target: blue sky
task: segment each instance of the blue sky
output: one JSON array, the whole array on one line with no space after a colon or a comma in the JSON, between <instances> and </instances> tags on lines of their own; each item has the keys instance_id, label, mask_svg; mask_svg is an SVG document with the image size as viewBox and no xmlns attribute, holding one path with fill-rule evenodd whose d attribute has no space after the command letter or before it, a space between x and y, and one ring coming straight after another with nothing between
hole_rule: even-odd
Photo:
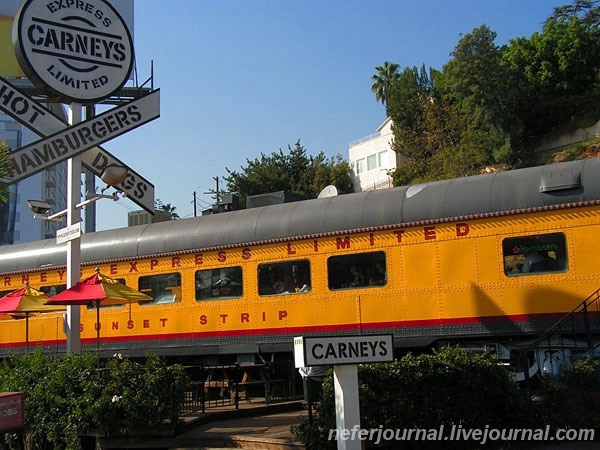
<instances>
[{"instance_id":1,"label":"blue sky","mask_svg":"<svg viewBox=\"0 0 600 450\"><path fill-rule=\"evenodd\" d=\"M155 197L174 206L182 218L193 217L193 193L197 192L198 214L214 201L207 192L216 187L214 177L225 178L226 168L239 171L250 160L294 145L299 140L311 156L323 151L328 157L340 154L347 159L349 142L374 133L385 118L385 110L370 90L375 67L389 61L404 67L422 66L442 69L461 36L484 24L496 32L498 46L541 30L543 23L555 7L570 2L543 0L424 0L418 1L396 0L307 0L294 2L287 0L135 0L134 36L138 78L140 83L149 78L151 63L154 68L154 88L161 88L161 118L104 144L105 148L155 185ZM97 230L127 226L127 212L141 208L129 200L98 202Z\"/></svg>"}]
</instances>

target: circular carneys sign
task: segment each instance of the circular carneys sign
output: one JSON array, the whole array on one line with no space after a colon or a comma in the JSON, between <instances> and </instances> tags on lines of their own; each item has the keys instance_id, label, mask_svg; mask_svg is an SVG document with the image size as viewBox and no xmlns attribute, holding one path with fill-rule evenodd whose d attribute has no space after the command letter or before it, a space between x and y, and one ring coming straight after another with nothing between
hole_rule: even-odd
<instances>
[{"instance_id":1,"label":"circular carneys sign","mask_svg":"<svg viewBox=\"0 0 600 450\"><path fill-rule=\"evenodd\" d=\"M64 102L95 103L107 98L125 84L131 71L133 63L133 47L131 35L125 23L117 11L106 0L26 0L13 23L12 38L16 56L23 71L34 83L54 100Z\"/></svg>"}]
</instances>

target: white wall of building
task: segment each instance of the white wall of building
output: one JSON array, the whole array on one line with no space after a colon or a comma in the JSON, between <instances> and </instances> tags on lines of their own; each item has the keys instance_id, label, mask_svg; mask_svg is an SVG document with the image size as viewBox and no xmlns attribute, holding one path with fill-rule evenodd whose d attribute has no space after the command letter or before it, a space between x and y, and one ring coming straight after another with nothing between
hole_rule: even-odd
<instances>
[{"instance_id":1,"label":"white wall of building","mask_svg":"<svg viewBox=\"0 0 600 450\"><path fill-rule=\"evenodd\" d=\"M392 125L392 121L388 118L378 127L377 132L373 134L354 141L349 144L349 161L353 169L352 178L355 192L378 189L384 189L392 187L392 180L387 171L393 171L400 165L402 158L392 150L391 145L393 140Z\"/></svg>"}]
</instances>

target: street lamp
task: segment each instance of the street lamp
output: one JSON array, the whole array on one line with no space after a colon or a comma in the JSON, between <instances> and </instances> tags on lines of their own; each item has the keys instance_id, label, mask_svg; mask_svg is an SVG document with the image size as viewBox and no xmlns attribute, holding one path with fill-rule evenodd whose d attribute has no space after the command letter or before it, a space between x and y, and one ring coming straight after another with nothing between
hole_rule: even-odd
<instances>
[{"instance_id":1,"label":"street lamp","mask_svg":"<svg viewBox=\"0 0 600 450\"><path fill-rule=\"evenodd\" d=\"M112 164L105 167L101 173L100 178L108 185L98 193L86 193L86 200L75 205L75 209L80 209L103 198L111 199L115 201L119 201L118 190L108 195L103 193L111 187L115 188L123 182L128 173L127 167ZM49 203L39 200L27 200L28 207L34 214L34 219L49 221L61 221L64 216L68 214L66 209L51 215L50 214L52 207Z\"/></svg>"},{"instance_id":2,"label":"street lamp","mask_svg":"<svg viewBox=\"0 0 600 450\"><path fill-rule=\"evenodd\" d=\"M79 279L81 267L81 254L79 230L79 224L82 219L78 209L97 201L102 198L108 198L115 201L119 200L118 191L106 196L104 192L110 187L117 187L123 182L127 175L127 167L111 164L106 166L99 177L108 185L98 193L86 193L86 200L76 204L76 198L81 196L76 180L80 181L81 165L77 157L68 159L68 191L67 200L68 208L55 214L50 215L51 205L46 202L38 200L27 200L28 206L34 214L34 218L49 221L61 221L63 217L67 216L67 229L77 227L77 236L67 241L67 288L73 287ZM80 315L79 306L68 306L65 319L65 331L67 335L67 353L80 353Z\"/></svg>"}]
</instances>

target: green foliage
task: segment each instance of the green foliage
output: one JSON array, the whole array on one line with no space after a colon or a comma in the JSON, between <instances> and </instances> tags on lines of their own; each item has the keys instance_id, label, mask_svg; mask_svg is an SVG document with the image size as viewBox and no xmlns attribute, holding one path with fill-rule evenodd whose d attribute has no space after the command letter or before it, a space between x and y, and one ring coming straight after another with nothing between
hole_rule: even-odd
<instances>
[{"instance_id":1,"label":"green foliage","mask_svg":"<svg viewBox=\"0 0 600 450\"><path fill-rule=\"evenodd\" d=\"M537 406L536 413L540 423L558 427L589 428L600 427L600 360L587 358L579 361L565 369L557 379L550 379L544 380L544 385L539 395L541 401Z\"/></svg>"},{"instance_id":2,"label":"green foliage","mask_svg":"<svg viewBox=\"0 0 600 450\"><path fill-rule=\"evenodd\" d=\"M149 433L167 423L175 425L179 416L179 409L189 382L181 366L168 366L156 357L149 357L143 366L128 359L109 361L104 369L98 369L98 360L96 356L88 354L55 357L37 351L29 356L7 358L0 365L0 390L5 391L22 391L25 395L25 437L28 448L52 448L81 449L81 436L92 431L114 435L129 433L135 431ZM15 435L6 435L5 443L11 447L17 445Z\"/></svg>"},{"instance_id":3,"label":"green foliage","mask_svg":"<svg viewBox=\"0 0 600 450\"><path fill-rule=\"evenodd\" d=\"M397 64L389 63L376 67L377 74L372 77L378 82L371 87L378 101L382 101L394 123L394 150L406 158L405 166L393 175L395 186L482 173L487 167L501 164L509 169L537 164L538 157L533 152L541 138L558 129L569 131L575 129L582 120L597 121L600 115L600 9L598 0L576 0L573 4L555 8L541 30L528 38L520 37L501 47L495 44L496 33L484 24L461 37L443 71L408 68L401 70Z\"/></svg>"},{"instance_id":4,"label":"green foliage","mask_svg":"<svg viewBox=\"0 0 600 450\"><path fill-rule=\"evenodd\" d=\"M444 348L432 354L408 355L397 361L387 364L359 366L359 399L361 411L361 429L376 429L381 426L385 429L438 429L442 424L448 429L454 424L469 428L484 428L487 424L499 428L522 427L528 424L527 403L522 393L507 371L499 365L497 360L489 355L453 348ZM317 407L312 424L304 422L293 429L296 438L306 442L307 449L335 448L335 441L327 441L329 430L335 428L335 404L331 371L324 380L322 401ZM430 448L433 443L414 441L392 442L394 448ZM458 448L465 449L468 442L456 442ZM452 448L450 442L445 442L444 448Z\"/></svg>"},{"instance_id":5,"label":"green foliage","mask_svg":"<svg viewBox=\"0 0 600 450\"><path fill-rule=\"evenodd\" d=\"M113 435L147 432L166 423L175 425L179 416L180 409L185 391L189 389L189 381L182 367L178 365L168 365L162 360L155 356L149 356L143 366L130 360L113 359L108 362L102 378L103 389L101 398L95 404L95 413L98 428L108 434Z\"/></svg>"},{"instance_id":6,"label":"green foliage","mask_svg":"<svg viewBox=\"0 0 600 450\"><path fill-rule=\"evenodd\" d=\"M170 203L164 204L158 197L155 201L155 210L157 211L161 211L166 212L170 214L171 218L170 220L179 220L180 218L179 214L175 211L176 207L171 205Z\"/></svg>"},{"instance_id":7,"label":"green foliage","mask_svg":"<svg viewBox=\"0 0 600 450\"><path fill-rule=\"evenodd\" d=\"M376 66L377 73L371 77L373 83L371 87L372 92L375 93L376 101L381 101L385 106L388 97L389 89L398 79L399 75L397 71L400 65L386 61L382 66Z\"/></svg>"},{"instance_id":8,"label":"green foliage","mask_svg":"<svg viewBox=\"0 0 600 450\"><path fill-rule=\"evenodd\" d=\"M248 196L280 191L285 191L305 199L316 198L321 190L330 184L335 185L340 194L353 192L353 186L351 180L351 166L339 155L328 160L322 151L316 156L308 156L305 149L298 140L294 147L288 146L288 152L284 153L281 149L268 156L262 153L260 158L252 160L247 160L247 167L243 167L241 172L226 169L229 175L225 178L229 192L237 195L240 200L240 204L244 205Z\"/></svg>"}]
</instances>

